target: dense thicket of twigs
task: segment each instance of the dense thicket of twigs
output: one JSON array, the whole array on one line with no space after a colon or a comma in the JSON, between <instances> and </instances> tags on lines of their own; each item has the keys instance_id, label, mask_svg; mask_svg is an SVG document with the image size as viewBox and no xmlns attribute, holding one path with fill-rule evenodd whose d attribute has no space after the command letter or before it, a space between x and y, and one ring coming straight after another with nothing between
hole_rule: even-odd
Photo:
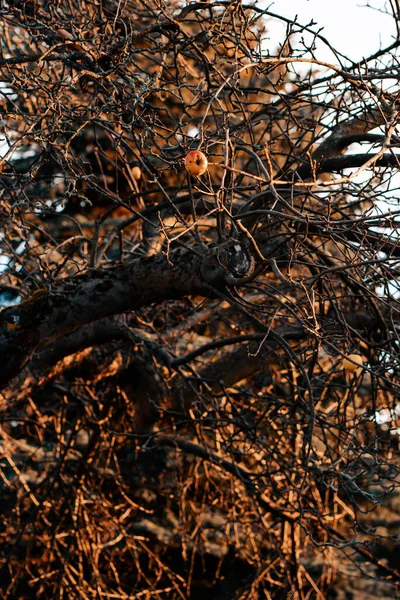
<instances>
[{"instance_id":1,"label":"dense thicket of twigs","mask_svg":"<svg viewBox=\"0 0 400 600\"><path fill-rule=\"evenodd\" d=\"M331 64L320 63L312 43L330 45L311 25L304 27L243 0L183 3L172 0L8 0L0 10L0 97L5 154L1 161L0 232L1 289L0 336L0 472L1 476L0 575L1 598L183 598L280 599L398 597L398 466L399 331L398 158L398 40L356 65L331 48ZM195 148L208 156L209 170L198 179L187 174L182 159ZM269 48L267 33L279 20L287 25L287 37L280 49ZM361 355L364 365L351 373L343 369L344 356Z\"/></svg>"}]
</instances>

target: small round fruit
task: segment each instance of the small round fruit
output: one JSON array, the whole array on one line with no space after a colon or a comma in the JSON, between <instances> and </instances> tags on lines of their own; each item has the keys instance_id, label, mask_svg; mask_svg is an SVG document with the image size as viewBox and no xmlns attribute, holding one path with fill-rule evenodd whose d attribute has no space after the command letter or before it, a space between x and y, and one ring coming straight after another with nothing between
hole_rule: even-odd
<instances>
[{"instance_id":1,"label":"small round fruit","mask_svg":"<svg viewBox=\"0 0 400 600\"><path fill-rule=\"evenodd\" d=\"M355 354L349 354L348 356L343 359L343 367L347 372L352 373L356 372L363 364L363 360L362 356Z\"/></svg>"},{"instance_id":2,"label":"small round fruit","mask_svg":"<svg viewBox=\"0 0 400 600\"><path fill-rule=\"evenodd\" d=\"M139 166L134 166L132 169L132 175L134 179L138 181L139 180L141 179L142 174L141 170Z\"/></svg>"},{"instance_id":3,"label":"small round fruit","mask_svg":"<svg viewBox=\"0 0 400 600\"><path fill-rule=\"evenodd\" d=\"M208 162L207 158L204 153L198 150L195 150L188 153L185 158L185 166L188 172L192 175L199 177L207 171L208 166Z\"/></svg>"}]
</instances>

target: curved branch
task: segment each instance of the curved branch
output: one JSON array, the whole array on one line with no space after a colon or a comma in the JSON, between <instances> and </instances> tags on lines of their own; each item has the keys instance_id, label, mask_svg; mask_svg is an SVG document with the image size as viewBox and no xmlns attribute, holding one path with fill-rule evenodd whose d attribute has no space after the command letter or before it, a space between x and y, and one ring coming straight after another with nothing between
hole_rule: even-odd
<instances>
[{"instance_id":1,"label":"curved branch","mask_svg":"<svg viewBox=\"0 0 400 600\"><path fill-rule=\"evenodd\" d=\"M0 385L4 386L16 375L35 350L64 336L93 321L149 305L157 301L179 298L194 294L205 296L211 294L211 288L201 275L202 257L192 251L177 249L167 256L160 254L119 265L107 270L96 269L70 279L63 280L49 290L41 289L21 304L3 310L0 314L0 359L2 366L0 377Z\"/></svg>"}]
</instances>

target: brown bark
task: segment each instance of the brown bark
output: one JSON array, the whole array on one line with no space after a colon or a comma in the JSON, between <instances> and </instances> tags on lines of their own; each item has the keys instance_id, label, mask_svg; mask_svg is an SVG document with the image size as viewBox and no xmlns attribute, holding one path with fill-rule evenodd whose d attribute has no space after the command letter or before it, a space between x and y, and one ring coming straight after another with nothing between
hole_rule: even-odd
<instances>
[{"instance_id":1,"label":"brown bark","mask_svg":"<svg viewBox=\"0 0 400 600\"><path fill-rule=\"evenodd\" d=\"M44 289L19 305L3 310L0 316L0 358L2 366L0 377L0 385L5 385L17 374L35 350L56 340L95 320L145 306L162 300L178 298L191 294L207 296L210 292L210 287L201 275L201 264L202 258L199 254L178 248L167 256L161 254L141 259L105 270L97 269L67 280L63 281L49 291Z\"/></svg>"}]
</instances>

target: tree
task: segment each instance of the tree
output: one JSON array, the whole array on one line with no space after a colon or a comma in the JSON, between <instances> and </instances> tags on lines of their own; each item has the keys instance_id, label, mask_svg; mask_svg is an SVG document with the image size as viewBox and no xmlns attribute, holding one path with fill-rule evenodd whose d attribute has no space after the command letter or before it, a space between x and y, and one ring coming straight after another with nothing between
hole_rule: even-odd
<instances>
[{"instance_id":1,"label":"tree","mask_svg":"<svg viewBox=\"0 0 400 600\"><path fill-rule=\"evenodd\" d=\"M311 598L396 597L400 576L396 562L395 513L399 503L398 423L399 369L398 235L397 184L399 38L356 65L333 49L317 30L240 0L184 3L172 0L90 1L11 0L1 8L1 75L2 133L8 145L1 162L1 285L0 340L2 509L0 579L4 598L204 598ZM274 54L263 44L273 18L287 23L287 38ZM199 178L185 171L184 157L193 149L205 153L209 170ZM332 65L318 60L309 35L332 48Z\"/></svg>"}]
</instances>

